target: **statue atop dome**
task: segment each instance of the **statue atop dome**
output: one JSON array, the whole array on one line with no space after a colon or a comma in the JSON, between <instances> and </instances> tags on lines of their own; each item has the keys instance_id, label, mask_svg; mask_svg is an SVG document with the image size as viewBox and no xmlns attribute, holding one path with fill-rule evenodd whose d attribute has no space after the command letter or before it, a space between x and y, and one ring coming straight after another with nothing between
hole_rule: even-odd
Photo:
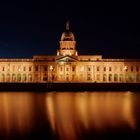
<instances>
[{"instance_id":1,"label":"statue atop dome","mask_svg":"<svg viewBox=\"0 0 140 140\"><path fill-rule=\"evenodd\" d=\"M69 23L69 19L66 23L66 30L69 30L70 28Z\"/></svg>"},{"instance_id":2,"label":"statue atop dome","mask_svg":"<svg viewBox=\"0 0 140 140\"><path fill-rule=\"evenodd\" d=\"M66 31L63 32L61 37L61 41L75 41L75 39L74 35L70 30L69 21L67 21L66 24Z\"/></svg>"}]
</instances>

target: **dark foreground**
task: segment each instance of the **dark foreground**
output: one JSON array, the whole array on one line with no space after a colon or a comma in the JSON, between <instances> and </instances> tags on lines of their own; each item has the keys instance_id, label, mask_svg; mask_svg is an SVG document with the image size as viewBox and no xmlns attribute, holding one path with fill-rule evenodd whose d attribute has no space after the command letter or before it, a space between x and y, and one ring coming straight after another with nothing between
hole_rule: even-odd
<instances>
[{"instance_id":1,"label":"dark foreground","mask_svg":"<svg viewBox=\"0 0 140 140\"><path fill-rule=\"evenodd\" d=\"M92 90L97 91L140 91L140 83L0 83L0 91L94 91Z\"/></svg>"}]
</instances>

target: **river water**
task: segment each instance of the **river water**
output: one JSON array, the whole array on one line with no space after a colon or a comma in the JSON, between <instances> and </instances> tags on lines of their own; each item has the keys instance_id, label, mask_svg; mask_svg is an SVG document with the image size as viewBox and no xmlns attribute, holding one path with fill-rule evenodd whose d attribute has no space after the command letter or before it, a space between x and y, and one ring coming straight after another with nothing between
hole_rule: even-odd
<instances>
[{"instance_id":1,"label":"river water","mask_svg":"<svg viewBox=\"0 0 140 140\"><path fill-rule=\"evenodd\" d=\"M110 139L118 139L123 138L140 139L140 93L132 92L129 91L125 92L49 92L43 93L35 92L37 93L29 92L0 92L0 140L11 139L21 139L29 140L33 139L44 140L71 140Z\"/></svg>"}]
</instances>

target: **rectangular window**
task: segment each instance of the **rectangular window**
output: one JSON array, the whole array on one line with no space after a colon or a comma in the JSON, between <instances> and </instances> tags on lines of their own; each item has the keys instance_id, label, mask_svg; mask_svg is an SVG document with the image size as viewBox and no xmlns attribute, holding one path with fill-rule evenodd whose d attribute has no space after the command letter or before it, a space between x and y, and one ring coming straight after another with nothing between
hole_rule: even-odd
<instances>
[{"instance_id":1,"label":"rectangular window","mask_svg":"<svg viewBox=\"0 0 140 140\"><path fill-rule=\"evenodd\" d=\"M91 75L89 74L87 74L87 80L91 80Z\"/></svg>"},{"instance_id":2,"label":"rectangular window","mask_svg":"<svg viewBox=\"0 0 140 140\"><path fill-rule=\"evenodd\" d=\"M26 67L24 65L23 70L24 71L26 71Z\"/></svg>"},{"instance_id":3,"label":"rectangular window","mask_svg":"<svg viewBox=\"0 0 140 140\"><path fill-rule=\"evenodd\" d=\"M123 74L120 74L119 80L122 82L123 80Z\"/></svg>"},{"instance_id":4,"label":"rectangular window","mask_svg":"<svg viewBox=\"0 0 140 140\"><path fill-rule=\"evenodd\" d=\"M100 69L98 65L97 67L97 71L101 70Z\"/></svg>"},{"instance_id":5,"label":"rectangular window","mask_svg":"<svg viewBox=\"0 0 140 140\"><path fill-rule=\"evenodd\" d=\"M109 67L109 71L112 71L112 69L113 68Z\"/></svg>"},{"instance_id":6,"label":"rectangular window","mask_svg":"<svg viewBox=\"0 0 140 140\"><path fill-rule=\"evenodd\" d=\"M104 67L104 71L106 71L106 67Z\"/></svg>"},{"instance_id":7,"label":"rectangular window","mask_svg":"<svg viewBox=\"0 0 140 140\"><path fill-rule=\"evenodd\" d=\"M131 73L133 70L133 66L131 66Z\"/></svg>"},{"instance_id":8,"label":"rectangular window","mask_svg":"<svg viewBox=\"0 0 140 140\"><path fill-rule=\"evenodd\" d=\"M88 67L88 71L91 71L91 69L92 68Z\"/></svg>"},{"instance_id":9,"label":"rectangular window","mask_svg":"<svg viewBox=\"0 0 140 140\"><path fill-rule=\"evenodd\" d=\"M29 67L29 71L32 71L32 69L30 65Z\"/></svg>"},{"instance_id":10,"label":"rectangular window","mask_svg":"<svg viewBox=\"0 0 140 140\"><path fill-rule=\"evenodd\" d=\"M35 71L38 71L38 66L35 66Z\"/></svg>"},{"instance_id":11,"label":"rectangular window","mask_svg":"<svg viewBox=\"0 0 140 140\"><path fill-rule=\"evenodd\" d=\"M47 71L47 66L44 66L44 71Z\"/></svg>"},{"instance_id":12,"label":"rectangular window","mask_svg":"<svg viewBox=\"0 0 140 140\"><path fill-rule=\"evenodd\" d=\"M2 70L3 71L5 71L5 67L3 65Z\"/></svg>"},{"instance_id":13,"label":"rectangular window","mask_svg":"<svg viewBox=\"0 0 140 140\"><path fill-rule=\"evenodd\" d=\"M75 66L73 66L72 69L73 73L75 70Z\"/></svg>"},{"instance_id":14,"label":"rectangular window","mask_svg":"<svg viewBox=\"0 0 140 140\"><path fill-rule=\"evenodd\" d=\"M139 69L139 66L136 66L136 70L138 73Z\"/></svg>"}]
</instances>

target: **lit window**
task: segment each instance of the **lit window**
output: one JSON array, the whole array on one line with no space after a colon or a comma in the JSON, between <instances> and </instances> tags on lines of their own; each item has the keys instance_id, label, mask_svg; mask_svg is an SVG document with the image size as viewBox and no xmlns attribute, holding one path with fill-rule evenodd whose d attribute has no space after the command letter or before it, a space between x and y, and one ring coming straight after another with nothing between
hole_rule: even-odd
<instances>
[{"instance_id":1,"label":"lit window","mask_svg":"<svg viewBox=\"0 0 140 140\"><path fill-rule=\"evenodd\" d=\"M119 80L122 82L123 80L123 74L120 74Z\"/></svg>"},{"instance_id":2,"label":"lit window","mask_svg":"<svg viewBox=\"0 0 140 140\"><path fill-rule=\"evenodd\" d=\"M73 73L75 70L75 66L73 66L72 69Z\"/></svg>"},{"instance_id":3,"label":"lit window","mask_svg":"<svg viewBox=\"0 0 140 140\"><path fill-rule=\"evenodd\" d=\"M136 80L138 83L139 79L139 74L136 74Z\"/></svg>"},{"instance_id":4,"label":"lit window","mask_svg":"<svg viewBox=\"0 0 140 140\"><path fill-rule=\"evenodd\" d=\"M17 77L17 81L20 82L21 80L21 74L18 74Z\"/></svg>"},{"instance_id":5,"label":"lit window","mask_svg":"<svg viewBox=\"0 0 140 140\"><path fill-rule=\"evenodd\" d=\"M126 74L125 77L126 81L130 80L129 79L128 74Z\"/></svg>"},{"instance_id":6,"label":"lit window","mask_svg":"<svg viewBox=\"0 0 140 140\"><path fill-rule=\"evenodd\" d=\"M1 76L1 81L4 82L5 82L5 75L3 73Z\"/></svg>"},{"instance_id":7,"label":"lit window","mask_svg":"<svg viewBox=\"0 0 140 140\"><path fill-rule=\"evenodd\" d=\"M5 71L5 67L3 65L2 70L3 71Z\"/></svg>"},{"instance_id":8,"label":"lit window","mask_svg":"<svg viewBox=\"0 0 140 140\"><path fill-rule=\"evenodd\" d=\"M29 71L33 70L32 69L30 65L29 67Z\"/></svg>"},{"instance_id":9,"label":"lit window","mask_svg":"<svg viewBox=\"0 0 140 140\"><path fill-rule=\"evenodd\" d=\"M26 71L26 67L24 65L23 70L24 71Z\"/></svg>"},{"instance_id":10,"label":"lit window","mask_svg":"<svg viewBox=\"0 0 140 140\"><path fill-rule=\"evenodd\" d=\"M20 73L21 69L21 65L18 66L18 70Z\"/></svg>"},{"instance_id":11,"label":"lit window","mask_svg":"<svg viewBox=\"0 0 140 140\"><path fill-rule=\"evenodd\" d=\"M103 74L103 80L104 82L107 81L107 75L105 74Z\"/></svg>"},{"instance_id":12,"label":"lit window","mask_svg":"<svg viewBox=\"0 0 140 140\"><path fill-rule=\"evenodd\" d=\"M129 79L131 80L129 81L134 81L134 75L135 74L131 73Z\"/></svg>"},{"instance_id":13,"label":"lit window","mask_svg":"<svg viewBox=\"0 0 140 140\"><path fill-rule=\"evenodd\" d=\"M107 80L112 81L112 74L109 74L109 79Z\"/></svg>"},{"instance_id":14,"label":"lit window","mask_svg":"<svg viewBox=\"0 0 140 140\"><path fill-rule=\"evenodd\" d=\"M23 81L25 82L27 79L26 74L23 74Z\"/></svg>"},{"instance_id":15,"label":"lit window","mask_svg":"<svg viewBox=\"0 0 140 140\"><path fill-rule=\"evenodd\" d=\"M62 72L63 71L63 67L60 67L60 71Z\"/></svg>"},{"instance_id":16,"label":"lit window","mask_svg":"<svg viewBox=\"0 0 140 140\"><path fill-rule=\"evenodd\" d=\"M88 67L88 71L91 71L91 69L92 68Z\"/></svg>"},{"instance_id":17,"label":"lit window","mask_svg":"<svg viewBox=\"0 0 140 140\"><path fill-rule=\"evenodd\" d=\"M114 81L118 81L118 74L114 74Z\"/></svg>"},{"instance_id":18,"label":"lit window","mask_svg":"<svg viewBox=\"0 0 140 140\"><path fill-rule=\"evenodd\" d=\"M75 79L75 75L73 73L72 78L73 81Z\"/></svg>"},{"instance_id":19,"label":"lit window","mask_svg":"<svg viewBox=\"0 0 140 140\"><path fill-rule=\"evenodd\" d=\"M31 82L32 80L32 75L30 73L28 76L28 81Z\"/></svg>"},{"instance_id":20,"label":"lit window","mask_svg":"<svg viewBox=\"0 0 140 140\"><path fill-rule=\"evenodd\" d=\"M131 66L131 73L133 70L133 66Z\"/></svg>"},{"instance_id":21,"label":"lit window","mask_svg":"<svg viewBox=\"0 0 140 140\"><path fill-rule=\"evenodd\" d=\"M7 74L6 81L9 82L10 82L10 74Z\"/></svg>"},{"instance_id":22,"label":"lit window","mask_svg":"<svg viewBox=\"0 0 140 140\"><path fill-rule=\"evenodd\" d=\"M87 74L87 80L91 80L91 75L89 74Z\"/></svg>"},{"instance_id":23,"label":"lit window","mask_svg":"<svg viewBox=\"0 0 140 140\"><path fill-rule=\"evenodd\" d=\"M16 80L16 75L14 74L12 74L12 82L15 82Z\"/></svg>"},{"instance_id":24,"label":"lit window","mask_svg":"<svg viewBox=\"0 0 140 140\"><path fill-rule=\"evenodd\" d=\"M100 69L98 65L97 67L97 71L101 70Z\"/></svg>"}]
</instances>

